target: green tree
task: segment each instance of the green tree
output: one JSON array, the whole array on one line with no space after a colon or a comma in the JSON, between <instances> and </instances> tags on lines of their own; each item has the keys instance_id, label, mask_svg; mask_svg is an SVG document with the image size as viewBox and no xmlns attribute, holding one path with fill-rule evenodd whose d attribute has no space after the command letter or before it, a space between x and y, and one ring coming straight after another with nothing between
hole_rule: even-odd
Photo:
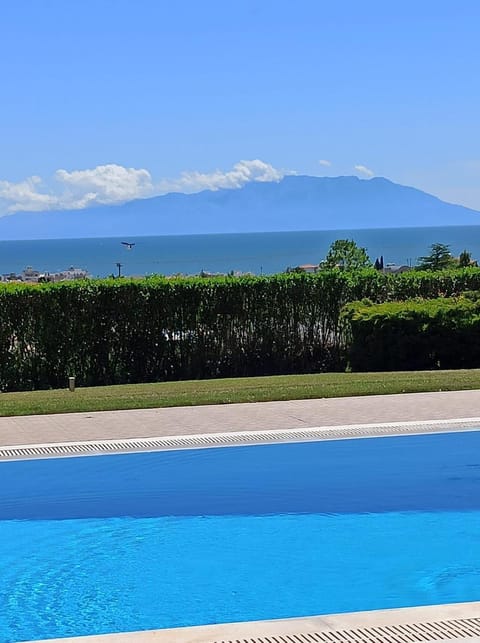
<instances>
[{"instance_id":1,"label":"green tree","mask_svg":"<svg viewBox=\"0 0 480 643\"><path fill-rule=\"evenodd\" d=\"M458 263L459 267L463 268L471 266L471 253L470 253L466 250L464 250L464 251L460 253Z\"/></svg>"},{"instance_id":2,"label":"green tree","mask_svg":"<svg viewBox=\"0 0 480 643\"><path fill-rule=\"evenodd\" d=\"M418 262L417 269L422 270L431 270L436 271L451 268L455 266L455 261L450 252L449 245L439 243L435 243L430 246L431 251L429 255L423 256L418 258Z\"/></svg>"},{"instance_id":3,"label":"green tree","mask_svg":"<svg viewBox=\"0 0 480 643\"><path fill-rule=\"evenodd\" d=\"M373 266L371 261L364 247L360 247L352 240L337 240L331 244L325 259L320 266L327 269L337 268L341 270L351 271Z\"/></svg>"}]
</instances>

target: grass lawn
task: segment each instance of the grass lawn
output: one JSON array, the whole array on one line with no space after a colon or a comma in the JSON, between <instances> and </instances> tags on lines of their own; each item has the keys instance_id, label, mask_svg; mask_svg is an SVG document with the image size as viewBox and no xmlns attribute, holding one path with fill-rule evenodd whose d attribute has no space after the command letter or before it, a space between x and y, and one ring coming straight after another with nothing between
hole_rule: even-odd
<instances>
[{"instance_id":1,"label":"grass lawn","mask_svg":"<svg viewBox=\"0 0 480 643\"><path fill-rule=\"evenodd\" d=\"M480 389L480 369L470 370L374 373L333 373L319 374L172 382L101 387L78 388L73 393L66 389L28 392L0 393L0 416L6 416L127 409L164 407L303 399L418 392Z\"/></svg>"}]
</instances>

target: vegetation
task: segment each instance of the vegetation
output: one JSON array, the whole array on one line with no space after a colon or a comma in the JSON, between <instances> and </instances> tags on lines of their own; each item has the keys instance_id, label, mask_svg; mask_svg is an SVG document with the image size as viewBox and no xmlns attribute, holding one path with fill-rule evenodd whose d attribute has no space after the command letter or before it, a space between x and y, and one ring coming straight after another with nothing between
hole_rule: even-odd
<instances>
[{"instance_id":1,"label":"vegetation","mask_svg":"<svg viewBox=\"0 0 480 643\"><path fill-rule=\"evenodd\" d=\"M471 253L466 250L465 250L459 255L458 264L460 268L464 268L469 267L473 265L477 266L477 262L474 262L472 259Z\"/></svg>"},{"instance_id":2,"label":"vegetation","mask_svg":"<svg viewBox=\"0 0 480 643\"><path fill-rule=\"evenodd\" d=\"M365 249L360 247L352 240L337 240L332 243L324 261L322 262L321 267L325 269L338 269L348 271L355 271L373 266Z\"/></svg>"},{"instance_id":3,"label":"vegetation","mask_svg":"<svg viewBox=\"0 0 480 643\"><path fill-rule=\"evenodd\" d=\"M446 271L410 272L400 275L387 275L372 268L351 272L334 269L312 274L288 274L265 277L167 279L163 278L100 280L59 284L21 285L8 284L0 286L0 391L63 388L69 375L75 375L79 387L159 381L205 379L344 370L345 332L341 309L346 303L367 298L376 303L419 297L455 296L466 290L480 290L480 268Z\"/></svg>"},{"instance_id":4,"label":"vegetation","mask_svg":"<svg viewBox=\"0 0 480 643\"><path fill-rule=\"evenodd\" d=\"M480 370L407 372L385 373L333 373L252 378L174 382L86 388L77 388L73 394L67 390L57 390L5 393L0 394L1 400L0 415L5 416L145 408L269 401L403 393L475 389L480 388Z\"/></svg>"},{"instance_id":5,"label":"vegetation","mask_svg":"<svg viewBox=\"0 0 480 643\"><path fill-rule=\"evenodd\" d=\"M374 305L367 302L359 302L347 305L344 314L349 326L348 359L353 370L412 370L442 368L446 369L459 368L472 368L480 366L480 343L478 339L480 331L480 301L474 296L457 298L445 298L392 302Z\"/></svg>"},{"instance_id":6,"label":"vegetation","mask_svg":"<svg viewBox=\"0 0 480 643\"><path fill-rule=\"evenodd\" d=\"M377 270L384 270L384 263L383 256L380 257L375 259L374 268Z\"/></svg>"},{"instance_id":7,"label":"vegetation","mask_svg":"<svg viewBox=\"0 0 480 643\"><path fill-rule=\"evenodd\" d=\"M348 280L338 281L335 274L312 280L308 275L287 275L269 278L251 278L107 280L82 283L6 287L0 290L0 389L5 390L23 390L61 387L69 375L74 374L81 386L167 380L190 379L319 371L331 366L337 358L334 354L337 329L330 324L337 322L341 304L347 299L342 291L348 288Z\"/></svg>"},{"instance_id":8,"label":"vegetation","mask_svg":"<svg viewBox=\"0 0 480 643\"><path fill-rule=\"evenodd\" d=\"M420 270L432 270L437 271L455 267L455 261L451 253L448 245L440 243L435 243L431 245L431 250L429 254L419 258L419 263L417 267Z\"/></svg>"}]
</instances>

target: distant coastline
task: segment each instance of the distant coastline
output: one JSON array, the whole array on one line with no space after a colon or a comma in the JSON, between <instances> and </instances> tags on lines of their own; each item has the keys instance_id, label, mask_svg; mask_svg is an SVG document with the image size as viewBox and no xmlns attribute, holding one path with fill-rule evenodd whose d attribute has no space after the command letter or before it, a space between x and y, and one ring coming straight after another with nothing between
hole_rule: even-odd
<instances>
[{"instance_id":1,"label":"distant coastline","mask_svg":"<svg viewBox=\"0 0 480 643\"><path fill-rule=\"evenodd\" d=\"M91 277L87 270L81 268L77 268L73 266L58 272L42 272L36 269L32 266L27 266L20 272L11 271L4 273L0 273L0 283L7 283L19 282L24 283L54 283L66 281L72 281L80 279L86 279Z\"/></svg>"},{"instance_id":2,"label":"distant coastline","mask_svg":"<svg viewBox=\"0 0 480 643\"><path fill-rule=\"evenodd\" d=\"M447 226L443 227L356 230L188 235L145 237L139 236L128 238L137 245L130 250L124 248L119 237L25 241L0 241L0 274L14 272L19 273L29 265L41 272L59 273L69 266L79 266L95 277L103 277L118 273L117 263L121 263L121 273L127 276L157 274L198 274L202 271L214 273L247 272L260 275L283 272L286 268L306 264L318 264L324 257L331 243L337 239L352 239L359 245L366 248L371 260L383 255L386 264L414 265L418 257L426 254L430 245L438 242L450 245L452 253L457 256L466 248L476 259L480 258L480 226Z\"/></svg>"}]
</instances>

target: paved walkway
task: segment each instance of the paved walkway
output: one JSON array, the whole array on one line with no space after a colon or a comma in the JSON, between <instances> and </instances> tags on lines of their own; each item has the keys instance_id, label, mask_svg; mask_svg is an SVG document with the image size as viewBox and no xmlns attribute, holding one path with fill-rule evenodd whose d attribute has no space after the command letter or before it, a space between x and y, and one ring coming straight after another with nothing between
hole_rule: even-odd
<instances>
[{"instance_id":1,"label":"paved walkway","mask_svg":"<svg viewBox=\"0 0 480 643\"><path fill-rule=\"evenodd\" d=\"M461 391L457 392L424 393L378 396L223 405L103 412L0 418L0 446L124 438L219 433L230 431L249 431L358 424L480 417L480 391Z\"/></svg>"}]
</instances>

